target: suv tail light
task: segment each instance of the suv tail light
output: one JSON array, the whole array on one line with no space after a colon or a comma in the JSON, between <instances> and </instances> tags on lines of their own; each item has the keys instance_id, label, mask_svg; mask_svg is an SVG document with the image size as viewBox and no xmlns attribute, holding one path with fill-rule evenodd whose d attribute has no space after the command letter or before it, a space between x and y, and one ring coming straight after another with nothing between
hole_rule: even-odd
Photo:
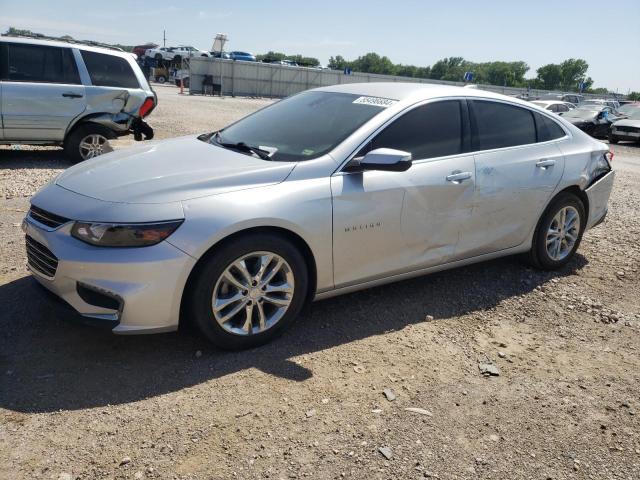
<instances>
[{"instance_id":1,"label":"suv tail light","mask_svg":"<svg viewBox=\"0 0 640 480\"><path fill-rule=\"evenodd\" d=\"M155 105L155 99L152 97L147 97L143 103L139 110L139 114L141 118L145 117L154 109Z\"/></svg>"},{"instance_id":2,"label":"suv tail light","mask_svg":"<svg viewBox=\"0 0 640 480\"><path fill-rule=\"evenodd\" d=\"M610 164L613 160L615 155L613 149L610 149L609 151L604 154L606 159Z\"/></svg>"}]
</instances>

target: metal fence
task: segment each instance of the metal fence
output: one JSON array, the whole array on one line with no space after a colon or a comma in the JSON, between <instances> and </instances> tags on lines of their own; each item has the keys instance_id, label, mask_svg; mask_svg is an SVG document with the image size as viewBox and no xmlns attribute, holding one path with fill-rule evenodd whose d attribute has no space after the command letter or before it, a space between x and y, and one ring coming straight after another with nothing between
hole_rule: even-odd
<instances>
[{"instance_id":1,"label":"metal fence","mask_svg":"<svg viewBox=\"0 0 640 480\"><path fill-rule=\"evenodd\" d=\"M222 85L222 95L279 98L286 97L311 88L349 83L386 82L403 82L437 84L463 86L464 82L456 82L355 72L346 75L341 71L287 66L255 62L235 61L226 59L199 57L190 58L189 71L190 93L195 94L204 93L203 82L206 76L210 76L210 80L213 84ZM517 95L527 92L526 88L505 87L490 85L477 85L479 89L510 95ZM529 93L535 96L555 93L543 90L532 89ZM602 95L583 94L587 97L602 97Z\"/></svg>"}]
</instances>

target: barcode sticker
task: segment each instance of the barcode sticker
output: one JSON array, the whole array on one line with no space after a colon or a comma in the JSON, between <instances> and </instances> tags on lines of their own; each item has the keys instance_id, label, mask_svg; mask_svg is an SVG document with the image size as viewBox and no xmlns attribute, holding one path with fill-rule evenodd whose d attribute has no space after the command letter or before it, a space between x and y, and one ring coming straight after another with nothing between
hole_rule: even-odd
<instances>
[{"instance_id":1,"label":"barcode sticker","mask_svg":"<svg viewBox=\"0 0 640 480\"><path fill-rule=\"evenodd\" d=\"M395 104L397 100L379 97L362 96L353 101L354 104L363 104L375 106L382 108L386 108Z\"/></svg>"}]
</instances>

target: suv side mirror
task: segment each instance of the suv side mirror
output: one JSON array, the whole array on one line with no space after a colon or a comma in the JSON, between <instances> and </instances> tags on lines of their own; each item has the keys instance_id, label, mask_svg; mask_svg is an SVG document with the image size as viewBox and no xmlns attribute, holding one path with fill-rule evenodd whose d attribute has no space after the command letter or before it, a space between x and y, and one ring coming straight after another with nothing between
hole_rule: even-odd
<instances>
[{"instance_id":1,"label":"suv side mirror","mask_svg":"<svg viewBox=\"0 0 640 480\"><path fill-rule=\"evenodd\" d=\"M375 170L401 172L409 169L412 164L412 154L409 152L387 148L379 148L369 152L360 160L359 165L363 170Z\"/></svg>"}]
</instances>

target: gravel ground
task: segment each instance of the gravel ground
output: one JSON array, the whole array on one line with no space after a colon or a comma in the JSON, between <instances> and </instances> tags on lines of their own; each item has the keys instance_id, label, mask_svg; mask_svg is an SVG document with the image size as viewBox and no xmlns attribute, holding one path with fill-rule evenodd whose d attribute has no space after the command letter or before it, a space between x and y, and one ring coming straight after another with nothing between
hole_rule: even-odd
<instances>
[{"instance_id":1,"label":"gravel ground","mask_svg":"<svg viewBox=\"0 0 640 480\"><path fill-rule=\"evenodd\" d=\"M217 352L192 332L124 338L77 324L50 304L26 272L20 222L28 207L28 196L68 165L56 149L0 150L0 254L0 330L0 478L85 479L184 479L343 478L366 479L414 478L471 479L638 479L640 474L640 148L630 144L615 146L618 175L606 223L586 234L578 255L566 269L552 273L535 271L510 257L315 303L283 338L256 350L235 353ZM215 129L268 103L262 100L178 96L175 87L159 87L160 105L150 118L159 138ZM115 148L126 147L130 140L119 140ZM500 375L482 375L480 367Z\"/></svg>"}]
</instances>

